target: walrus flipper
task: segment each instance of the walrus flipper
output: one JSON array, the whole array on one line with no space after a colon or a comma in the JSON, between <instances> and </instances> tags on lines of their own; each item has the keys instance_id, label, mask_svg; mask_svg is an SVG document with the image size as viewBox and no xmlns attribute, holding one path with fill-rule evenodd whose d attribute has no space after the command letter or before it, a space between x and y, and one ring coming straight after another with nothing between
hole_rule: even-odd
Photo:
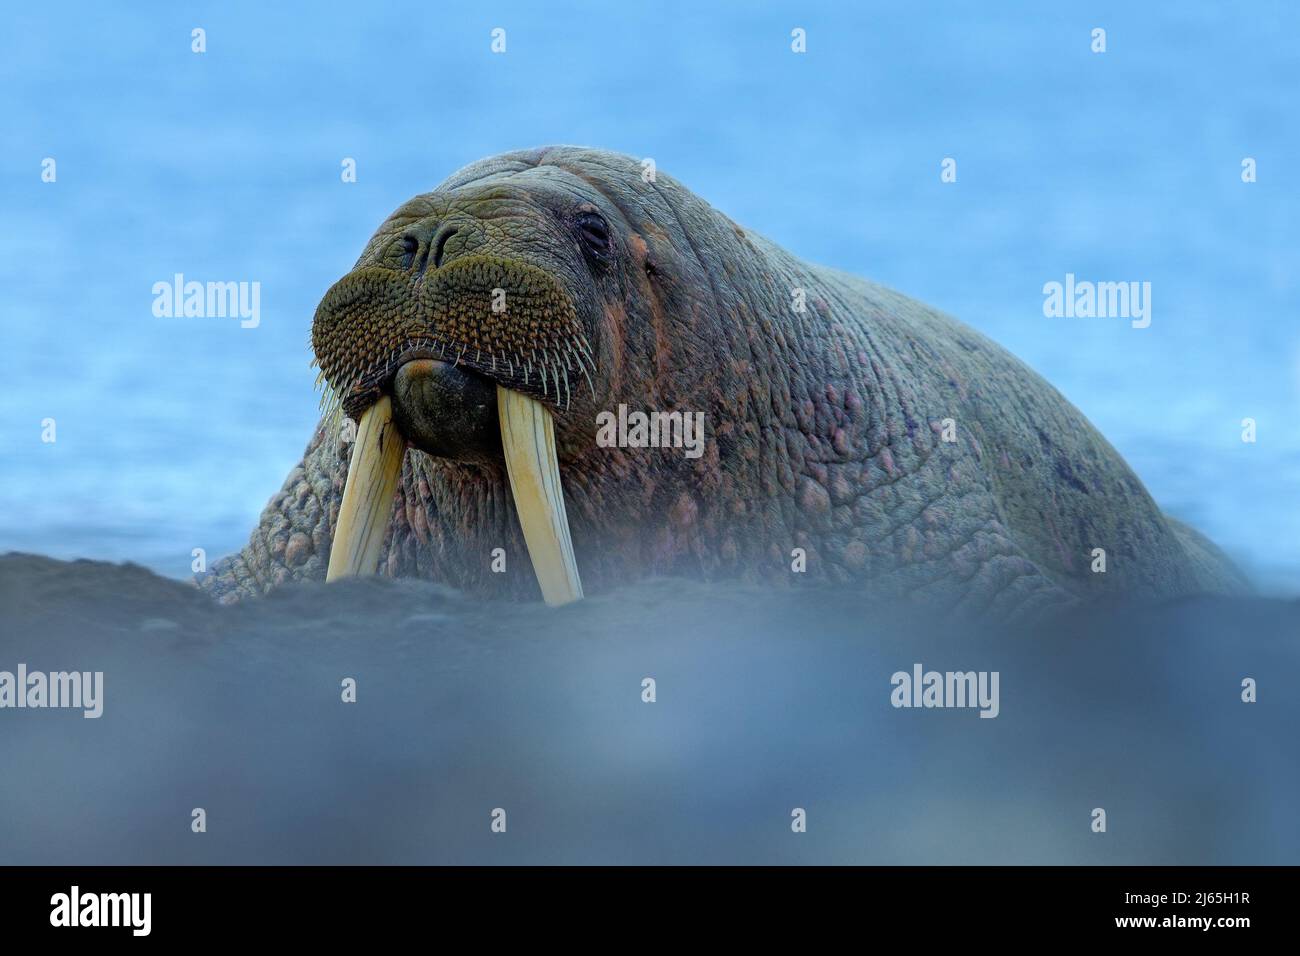
<instances>
[{"instance_id":1,"label":"walrus flipper","mask_svg":"<svg viewBox=\"0 0 1300 956\"><path fill-rule=\"evenodd\" d=\"M267 504L243 549L216 562L209 571L195 575L196 584L213 597L225 603L266 593L283 584L297 580L324 580L331 541L331 501L337 510L339 475L347 473L338 467L338 446L332 448L324 440L324 428L318 427L299 464L290 471L281 488Z\"/></svg>"}]
</instances>

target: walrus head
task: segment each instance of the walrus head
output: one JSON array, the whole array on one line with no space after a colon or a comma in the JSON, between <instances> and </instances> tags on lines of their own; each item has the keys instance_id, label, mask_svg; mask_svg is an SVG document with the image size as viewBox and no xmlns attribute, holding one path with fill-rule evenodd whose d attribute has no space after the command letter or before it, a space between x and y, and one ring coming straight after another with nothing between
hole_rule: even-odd
<instances>
[{"instance_id":1,"label":"walrus head","mask_svg":"<svg viewBox=\"0 0 1300 956\"><path fill-rule=\"evenodd\" d=\"M505 461L522 529L545 597L554 604L582 596L560 487L565 463L581 456L594 444L593 414L609 406L615 379L628 363L624 303L647 278L645 243L634 249L636 231L608 187L560 165L541 165L541 154L471 166L439 189L406 202L377 230L354 268L327 291L313 318L312 343L329 407L358 422L358 436L332 548L329 577L374 571L406 443L436 457L469 462ZM638 177L634 166L622 175Z\"/></svg>"}]
</instances>

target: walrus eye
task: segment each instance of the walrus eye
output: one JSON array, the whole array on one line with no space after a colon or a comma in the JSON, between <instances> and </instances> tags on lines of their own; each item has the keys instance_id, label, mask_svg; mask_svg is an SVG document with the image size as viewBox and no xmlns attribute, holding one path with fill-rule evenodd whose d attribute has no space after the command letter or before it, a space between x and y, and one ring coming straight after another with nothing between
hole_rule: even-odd
<instances>
[{"instance_id":1,"label":"walrus eye","mask_svg":"<svg viewBox=\"0 0 1300 956\"><path fill-rule=\"evenodd\" d=\"M599 263L607 262L612 253L609 227L603 217L594 212L584 212L577 217L576 224L579 237L585 253Z\"/></svg>"}]
</instances>

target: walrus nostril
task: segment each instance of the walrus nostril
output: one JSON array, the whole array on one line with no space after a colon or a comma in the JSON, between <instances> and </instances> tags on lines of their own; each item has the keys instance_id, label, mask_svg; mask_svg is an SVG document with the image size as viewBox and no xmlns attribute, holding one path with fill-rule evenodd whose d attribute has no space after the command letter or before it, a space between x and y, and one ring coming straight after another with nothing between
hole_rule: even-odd
<instances>
[{"instance_id":1,"label":"walrus nostril","mask_svg":"<svg viewBox=\"0 0 1300 956\"><path fill-rule=\"evenodd\" d=\"M431 248L429 240L429 233L427 229L413 229L405 234L402 239L402 268L411 273L417 278L422 277L427 269Z\"/></svg>"},{"instance_id":2,"label":"walrus nostril","mask_svg":"<svg viewBox=\"0 0 1300 956\"><path fill-rule=\"evenodd\" d=\"M450 225L443 225L429 242L430 233L427 227L407 232L402 239L402 251L401 264L403 270L413 273L416 278L422 277L428 268L431 255L433 268L437 269L442 263L447 242L459 232L458 228Z\"/></svg>"},{"instance_id":3,"label":"walrus nostril","mask_svg":"<svg viewBox=\"0 0 1300 956\"><path fill-rule=\"evenodd\" d=\"M418 238L408 234L402 238L402 247L401 268L409 272L415 265L417 256L419 251L420 243Z\"/></svg>"},{"instance_id":4,"label":"walrus nostril","mask_svg":"<svg viewBox=\"0 0 1300 956\"><path fill-rule=\"evenodd\" d=\"M443 261L445 248L447 243L459 230L453 226L447 226L440 232L435 241L434 250L433 263L435 270L441 266Z\"/></svg>"}]
</instances>

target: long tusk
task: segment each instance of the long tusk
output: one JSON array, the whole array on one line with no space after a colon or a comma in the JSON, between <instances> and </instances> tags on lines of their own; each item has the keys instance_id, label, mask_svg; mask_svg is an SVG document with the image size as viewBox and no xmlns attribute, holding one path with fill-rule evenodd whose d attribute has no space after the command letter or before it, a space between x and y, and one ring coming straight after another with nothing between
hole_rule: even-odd
<instances>
[{"instance_id":1,"label":"long tusk","mask_svg":"<svg viewBox=\"0 0 1300 956\"><path fill-rule=\"evenodd\" d=\"M373 575L376 571L392 511L394 494L400 476L405 444L392 420L391 399L385 395L364 413L360 419L331 548L326 580L331 581L346 576Z\"/></svg>"},{"instance_id":2,"label":"long tusk","mask_svg":"<svg viewBox=\"0 0 1300 956\"><path fill-rule=\"evenodd\" d=\"M552 418L547 408L535 400L517 392L498 386L497 393L502 443L513 497L528 550L545 602L553 607L581 599L583 592L570 537L556 453Z\"/></svg>"}]
</instances>

